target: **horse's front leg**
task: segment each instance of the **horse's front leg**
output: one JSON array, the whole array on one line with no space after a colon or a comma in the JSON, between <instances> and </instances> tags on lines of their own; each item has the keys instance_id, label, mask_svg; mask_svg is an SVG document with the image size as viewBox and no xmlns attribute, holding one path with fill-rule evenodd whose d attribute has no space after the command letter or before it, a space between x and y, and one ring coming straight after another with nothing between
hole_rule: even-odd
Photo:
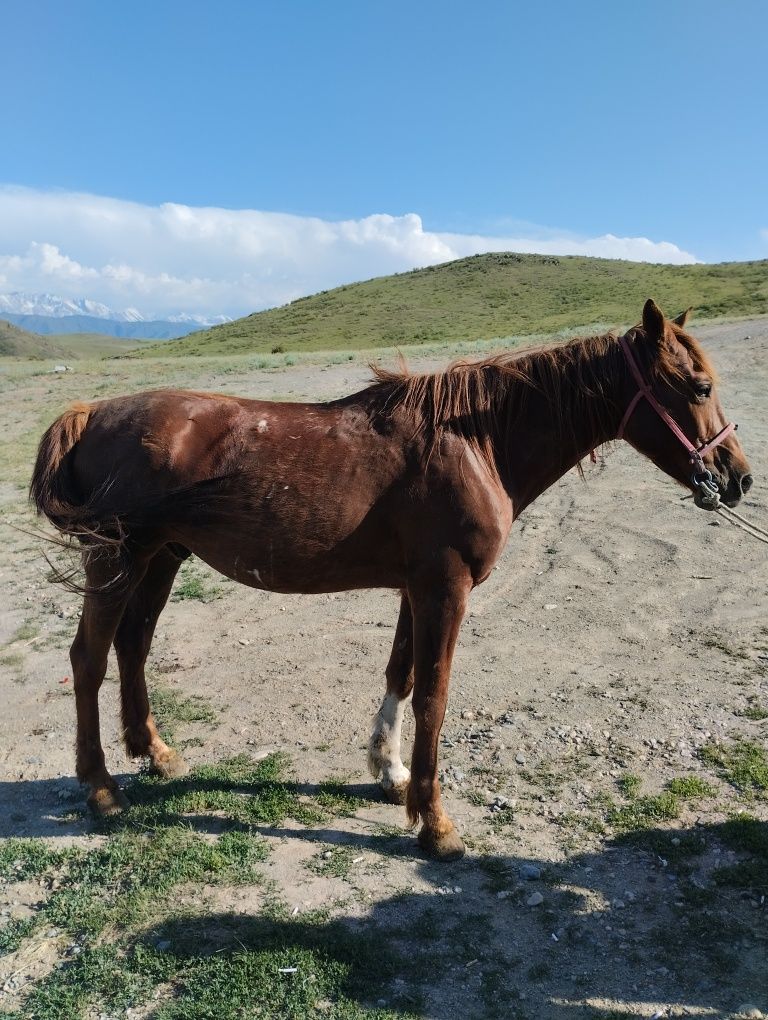
<instances>
[{"instance_id":1,"label":"horse's front leg","mask_svg":"<svg viewBox=\"0 0 768 1020\"><path fill-rule=\"evenodd\" d=\"M401 760L401 732L403 716L413 688L413 622L410 602L407 594L402 592L401 605L391 654L386 670L386 694L374 721L368 749L368 761L369 769L374 778L378 779L385 796L392 803L405 804L410 773Z\"/></svg>"},{"instance_id":2,"label":"horse's front leg","mask_svg":"<svg viewBox=\"0 0 768 1020\"><path fill-rule=\"evenodd\" d=\"M438 860L451 861L464 855L464 845L451 820L443 809L437 775L438 742L445 712L453 653L471 585L471 578L462 576L448 581L444 579L437 582L409 586L414 628L414 684L413 707L416 724L410 779L407 798L407 813L412 824L423 821L418 840L425 852Z\"/></svg>"}]
</instances>

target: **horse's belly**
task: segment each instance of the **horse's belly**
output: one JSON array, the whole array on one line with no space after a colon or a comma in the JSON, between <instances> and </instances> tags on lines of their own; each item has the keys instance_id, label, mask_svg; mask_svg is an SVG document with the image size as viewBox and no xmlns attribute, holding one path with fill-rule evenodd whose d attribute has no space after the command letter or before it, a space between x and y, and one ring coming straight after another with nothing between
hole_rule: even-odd
<instances>
[{"instance_id":1,"label":"horse's belly","mask_svg":"<svg viewBox=\"0 0 768 1020\"><path fill-rule=\"evenodd\" d=\"M398 544L383 522L364 521L354 528L285 528L279 524L266 528L255 526L240 532L230 530L212 533L191 528L180 529L174 537L212 567L232 579L252 587L287 593L316 593L364 587L401 587L405 582L405 565Z\"/></svg>"}]
</instances>

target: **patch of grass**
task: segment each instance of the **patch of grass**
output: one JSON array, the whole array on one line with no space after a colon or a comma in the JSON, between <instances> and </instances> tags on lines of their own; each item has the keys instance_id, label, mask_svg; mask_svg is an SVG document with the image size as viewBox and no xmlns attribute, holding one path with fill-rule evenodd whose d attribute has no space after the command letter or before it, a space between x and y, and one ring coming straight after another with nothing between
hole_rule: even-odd
<instances>
[{"instance_id":1,"label":"patch of grass","mask_svg":"<svg viewBox=\"0 0 768 1020\"><path fill-rule=\"evenodd\" d=\"M150 692L150 701L153 715L158 728L170 744L175 743L175 729L178 724L202 723L214 726L218 724L217 714L207 699L200 695L185 697L164 684L154 684Z\"/></svg>"},{"instance_id":2,"label":"patch of grass","mask_svg":"<svg viewBox=\"0 0 768 1020\"><path fill-rule=\"evenodd\" d=\"M720 827L719 834L722 841L731 849L741 853L749 854L748 858L735 864L717 869L712 876L718 885L748 890L761 895L768 895L768 823L745 813L733 816Z\"/></svg>"},{"instance_id":3,"label":"patch of grass","mask_svg":"<svg viewBox=\"0 0 768 1020\"><path fill-rule=\"evenodd\" d=\"M192 560L187 560L181 567L178 580L171 595L171 601L197 600L206 604L224 596L225 589L220 585L213 582L209 573L204 571Z\"/></svg>"},{"instance_id":4,"label":"patch of grass","mask_svg":"<svg viewBox=\"0 0 768 1020\"><path fill-rule=\"evenodd\" d=\"M9 839L0 844L0 877L8 881L19 881L43 876L47 872L59 868L78 853L73 849L55 849L42 840L26 839Z\"/></svg>"},{"instance_id":5,"label":"patch of grass","mask_svg":"<svg viewBox=\"0 0 768 1020\"><path fill-rule=\"evenodd\" d=\"M319 806L335 815L351 816L365 804L363 800L348 793L342 780L325 780L320 785L320 789L315 799Z\"/></svg>"},{"instance_id":6,"label":"patch of grass","mask_svg":"<svg viewBox=\"0 0 768 1020\"><path fill-rule=\"evenodd\" d=\"M484 888L493 894L510 888L517 880L509 861L502 857L484 856L478 858L477 865L486 877Z\"/></svg>"},{"instance_id":7,"label":"patch of grass","mask_svg":"<svg viewBox=\"0 0 768 1020\"><path fill-rule=\"evenodd\" d=\"M678 830L665 830L654 828L642 828L621 833L615 840L616 845L637 847L664 859L670 864L680 867L693 857L701 855L707 848L706 839L697 832Z\"/></svg>"},{"instance_id":8,"label":"patch of grass","mask_svg":"<svg viewBox=\"0 0 768 1020\"><path fill-rule=\"evenodd\" d=\"M754 721L760 721L768 719L768 708L755 700L744 709L735 714Z\"/></svg>"},{"instance_id":9,"label":"patch of grass","mask_svg":"<svg viewBox=\"0 0 768 1020\"><path fill-rule=\"evenodd\" d=\"M37 636L39 632L39 626L29 621L20 625L5 644L5 648L17 642L28 641Z\"/></svg>"},{"instance_id":10,"label":"patch of grass","mask_svg":"<svg viewBox=\"0 0 768 1020\"><path fill-rule=\"evenodd\" d=\"M490 826L493 832L499 833L513 824L515 820L515 811L511 806L501 807L498 811L492 812L490 819Z\"/></svg>"},{"instance_id":11,"label":"patch of grass","mask_svg":"<svg viewBox=\"0 0 768 1020\"><path fill-rule=\"evenodd\" d=\"M11 919L0 927L0 957L16 951L27 937L34 932L40 922L35 917Z\"/></svg>"},{"instance_id":12,"label":"patch of grass","mask_svg":"<svg viewBox=\"0 0 768 1020\"><path fill-rule=\"evenodd\" d=\"M700 759L711 767L725 780L746 796L764 796L768 790L768 756L765 750L754 742L743 740L736 740L729 744L707 744L699 750Z\"/></svg>"},{"instance_id":13,"label":"patch of grass","mask_svg":"<svg viewBox=\"0 0 768 1020\"><path fill-rule=\"evenodd\" d=\"M591 833L593 835L601 836L605 834L605 824L599 816L591 812L579 813L571 811L569 812L564 812L553 820L563 829L580 830Z\"/></svg>"},{"instance_id":14,"label":"patch of grass","mask_svg":"<svg viewBox=\"0 0 768 1020\"><path fill-rule=\"evenodd\" d=\"M307 862L306 867L317 874L328 877L335 877L344 879L348 877L351 865L354 858L354 850L347 846L335 846L320 851Z\"/></svg>"},{"instance_id":15,"label":"patch of grass","mask_svg":"<svg viewBox=\"0 0 768 1020\"><path fill-rule=\"evenodd\" d=\"M628 773L617 779L617 785L625 798L634 798L639 792L641 785L641 779L636 775Z\"/></svg>"},{"instance_id":16,"label":"patch of grass","mask_svg":"<svg viewBox=\"0 0 768 1020\"><path fill-rule=\"evenodd\" d=\"M643 829L655 825L660 821L673 820L679 816L681 806L678 797L668 790L657 795L645 796L639 796L625 805L612 807L607 814L607 821L615 830L620 831Z\"/></svg>"},{"instance_id":17,"label":"patch of grass","mask_svg":"<svg viewBox=\"0 0 768 1020\"><path fill-rule=\"evenodd\" d=\"M311 806L300 801L294 784L285 781L284 774L289 760L284 755L276 754L255 763L246 755L240 755L215 764L201 766L182 779L166 781L147 773L141 775L125 790L133 805L114 820L106 820L106 827L113 831L128 827L140 831L168 824L177 824L187 816L212 813L223 816L225 825L280 824L287 816L306 824L316 824L324 816Z\"/></svg>"},{"instance_id":18,"label":"patch of grass","mask_svg":"<svg viewBox=\"0 0 768 1020\"><path fill-rule=\"evenodd\" d=\"M667 787L670 793L684 800L695 800L707 797L717 796L717 789L697 775L689 775L684 777L677 777L669 781Z\"/></svg>"}]
</instances>

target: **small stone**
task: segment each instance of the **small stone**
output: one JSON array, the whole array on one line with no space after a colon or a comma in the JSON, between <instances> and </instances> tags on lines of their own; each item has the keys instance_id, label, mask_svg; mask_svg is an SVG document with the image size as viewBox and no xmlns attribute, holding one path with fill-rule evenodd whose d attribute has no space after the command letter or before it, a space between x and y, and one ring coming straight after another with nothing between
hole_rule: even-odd
<instances>
[{"instance_id":1,"label":"small stone","mask_svg":"<svg viewBox=\"0 0 768 1020\"><path fill-rule=\"evenodd\" d=\"M155 943L156 948L161 951L167 951L171 946L171 940L160 940Z\"/></svg>"},{"instance_id":2,"label":"small stone","mask_svg":"<svg viewBox=\"0 0 768 1020\"><path fill-rule=\"evenodd\" d=\"M558 608L557 604L555 603L548 603L544 605L544 609L547 610L554 610Z\"/></svg>"},{"instance_id":3,"label":"small stone","mask_svg":"<svg viewBox=\"0 0 768 1020\"><path fill-rule=\"evenodd\" d=\"M535 892L526 899L526 905L530 907L534 907L540 905L544 902L544 896L539 892Z\"/></svg>"},{"instance_id":4,"label":"small stone","mask_svg":"<svg viewBox=\"0 0 768 1020\"><path fill-rule=\"evenodd\" d=\"M541 878L541 869L535 865L526 863L521 865L519 869L519 873L521 878L527 881L534 881Z\"/></svg>"},{"instance_id":5,"label":"small stone","mask_svg":"<svg viewBox=\"0 0 768 1020\"><path fill-rule=\"evenodd\" d=\"M516 763L520 765L526 765L526 758L522 751L516 753L515 759Z\"/></svg>"},{"instance_id":6,"label":"small stone","mask_svg":"<svg viewBox=\"0 0 768 1020\"><path fill-rule=\"evenodd\" d=\"M471 721L475 719L475 713L471 710L466 709L461 711L461 718L467 720Z\"/></svg>"},{"instance_id":7,"label":"small stone","mask_svg":"<svg viewBox=\"0 0 768 1020\"><path fill-rule=\"evenodd\" d=\"M749 1018L755 1018L755 1020L759 1020L764 1017L763 1012L756 1006L750 1003L746 1003L739 1006L737 1012L741 1016Z\"/></svg>"}]
</instances>

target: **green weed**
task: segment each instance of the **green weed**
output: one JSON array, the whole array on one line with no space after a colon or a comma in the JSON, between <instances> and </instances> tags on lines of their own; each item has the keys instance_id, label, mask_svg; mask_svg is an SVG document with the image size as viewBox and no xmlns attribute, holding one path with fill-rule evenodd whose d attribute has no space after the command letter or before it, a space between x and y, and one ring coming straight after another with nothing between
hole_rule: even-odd
<instances>
[{"instance_id":1,"label":"green weed","mask_svg":"<svg viewBox=\"0 0 768 1020\"><path fill-rule=\"evenodd\" d=\"M222 597L225 592L223 586L214 582L208 572L203 572L199 566L192 560L187 560L182 566L177 583L171 595L171 601L197 600L204 603L208 603Z\"/></svg>"},{"instance_id":2,"label":"green weed","mask_svg":"<svg viewBox=\"0 0 768 1020\"><path fill-rule=\"evenodd\" d=\"M714 769L723 778L743 794L749 796L764 796L768 790L768 757L764 749L751 741L736 740L729 744L708 744L701 748L699 753L702 760Z\"/></svg>"},{"instance_id":3,"label":"green weed","mask_svg":"<svg viewBox=\"0 0 768 1020\"><path fill-rule=\"evenodd\" d=\"M760 721L768 719L768 707L756 701L749 705L744 709L736 714L753 721Z\"/></svg>"},{"instance_id":4,"label":"green weed","mask_svg":"<svg viewBox=\"0 0 768 1020\"><path fill-rule=\"evenodd\" d=\"M612 807L607 814L607 821L617 831L635 830L649 827L656 824L660 821L672 820L678 817L680 812L680 800L672 793L667 791L657 795L647 796L639 796L626 805Z\"/></svg>"},{"instance_id":5,"label":"green weed","mask_svg":"<svg viewBox=\"0 0 768 1020\"><path fill-rule=\"evenodd\" d=\"M326 780L320 784L320 788L315 800L320 807L336 815L351 816L364 805L364 801L360 798L350 795L341 781L337 780Z\"/></svg>"},{"instance_id":6,"label":"green weed","mask_svg":"<svg viewBox=\"0 0 768 1020\"><path fill-rule=\"evenodd\" d=\"M170 744L175 743L175 732L178 724L203 723L214 726L218 724L217 714L206 698L200 695L184 697L167 686L155 683L150 693L150 701L153 715L158 728Z\"/></svg>"},{"instance_id":7,"label":"green weed","mask_svg":"<svg viewBox=\"0 0 768 1020\"><path fill-rule=\"evenodd\" d=\"M670 793L684 800L695 800L703 798L716 796L717 792L715 787L698 776L694 775L689 775L684 777L676 777L668 782L667 787Z\"/></svg>"},{"instance_id":8,"label":"green weed","mask_svg":"<svg viewBox=\"0 0 768 1020\"><path fill-rule=\"evenodd\" d=\"M352 848L345 846L335 846L320 851L312 857L306 866L310 870L320 875L331 876L344 879L348 877L350 868L354 857L354 852Z\"/></svg>"}]
</instances>

